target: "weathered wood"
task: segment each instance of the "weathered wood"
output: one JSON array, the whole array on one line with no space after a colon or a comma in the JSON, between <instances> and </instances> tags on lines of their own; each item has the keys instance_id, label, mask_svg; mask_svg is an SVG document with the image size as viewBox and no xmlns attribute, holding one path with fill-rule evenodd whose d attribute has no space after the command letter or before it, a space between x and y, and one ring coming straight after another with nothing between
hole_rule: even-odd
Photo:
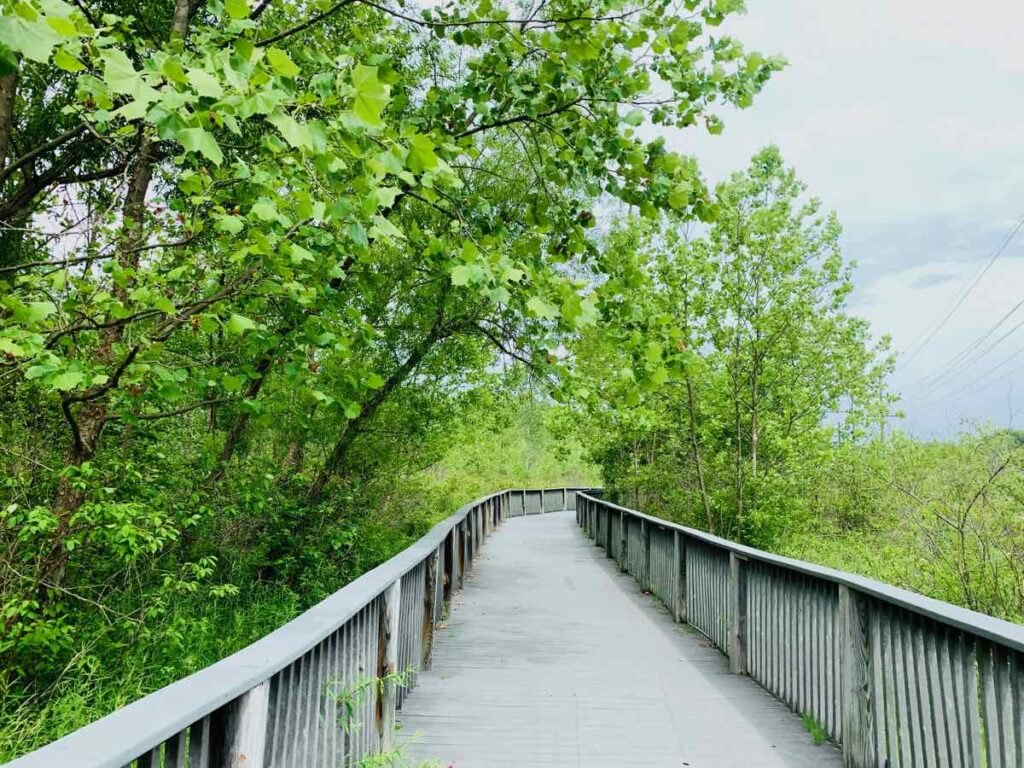
<instances>
[{"instance_id":1,"label":"weathered wood","mask_svg":"<svg viewBox=\"0 0 1024 768\"><path fill-rule=\"evenodd\" d=\"M503 768L524 766L606 768L633 766L730 768L839 768L840 751L831 745L815 746L794 714L748 679L727 676L727 661L695 633L679 631L670 614L643 595L574 527L571 513L515 520L491 543L447 629L437 632L433 672L421 676L420 685L399 712L405 764ZM658 542L652 541L653 560Z\"/></svg>"},{"instance_id":2,"label":"weathered wood","mask_svg":"<svg viewBox=\"0 0 1024 768\"><path fill-rule=\"evenodd\" d=\"M613 558L612 535L612 524L613 514L611 510L605 510L604 518L605 520L605 532L604 543L606 558Z\"/></svg>"},{"instance_id":3,"label":"weathered wood","mask_svg":"<svg viewBox=\"0 0 1024 768\"><path fill-rule=\"evenodd\" d=\"M270 685L270 681L265 681L226 706L223 717L217 719L224 731L217 739L222 745L217 762L217 768L263 768L265 753Z\"/></svg>"},{"instance_id":4,"label":"weathered wood","mask_svg":"<svg viewBox=\"0 0 1024 768\"><path fill-rule=\"evenodd\" d=\"M871 705L872 661L867 600L845 586L840 584L838 594L839 616L839 634L841 645L842 670L841 707L843 720L842 731L843 760L845 768L872 768L875 764L872 747L873 735L873 725Z\"/></svg>"},{"instance_id":5,"label":"weathered wood","mask_svg":"<svg viewBox=\"0 0 1024 768\"><path fill-rule=\"evenodd\" d=\"M401 604L401 579L396 579L384 594L379 617L378 676L383 682L378 689L378 734L382 752L387 753L394 749L397 699L397 682L394 677L397 672L400 610Z\"/></svg>"},{"instance_id":6,"label":"weathered wood","mask_svg":"<svg viewBox=\"0 0 1024 768\"><path fill-rule=\"evenodd\" d=\"M684 624L687 620L686 567L686 544L685 539L679 531L673 531L674 594L674 617L676 622Z\"/></svg>"},{"instance_id":7,"label":"weathered wood","mask_svg":"<svg viewBox=\"0 0 1024 768\"><path fill-rule=\"evenodd\" d=\"M642 552L641 575L639 581L643 589L648 590L652 589L651 578L651 524L645 520L641 524L642 546Z\"/></svg>"},{"instance_id":8,"label":"weathered wood","mask_svg":"<svg viewBox=\"0 0 1024 768\"><path fill-rule=\"evenodd\" d=\"M422 661L422 669L426 670L430 668L436 609L439 558L437 551L428 558L425 574L424 602L421 657Z\"/></svg>"},{"instance_id":9,"label":"weathered wood","mask_svg":"<svg viewBox=\"0 0 1024 768\"><path fill-rule=\"evenodd\" d=\"M630 538L629 519L624 511L618 514L618 569L625 571L630 570L629 552L630 554Z\"/></svg>"},{"instance_id":10,"label":"weathered wood","mask_svg":"<svg viewBox=\"0 0 1024 768\"><path fill-rule=\"evenodd\" d=\"M730 672L734 674L745 674L747 670L747 612L745 560L735 553L730 553L729 564L729 585L728 585L730 625L728 649Z\"/></svg>"}]
</instances>

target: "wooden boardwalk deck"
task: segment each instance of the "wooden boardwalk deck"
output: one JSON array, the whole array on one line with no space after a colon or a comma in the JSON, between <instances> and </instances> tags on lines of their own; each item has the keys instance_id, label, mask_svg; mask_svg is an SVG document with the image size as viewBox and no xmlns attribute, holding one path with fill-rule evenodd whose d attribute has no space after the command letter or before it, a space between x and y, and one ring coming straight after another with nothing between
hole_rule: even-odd
<instances>
[{"instance_id":1,"label":"wooden boardwalk deck","mask_svg":"<svg viewBox=\"0 0 1024 768\"><path fill-rule=\"evenodd\" d=\"M444 768L475 768L585 766L589 768L637 766L713 768L744 768L841 766L840 752L830 744L815 746L799 718L750 679L729 674L727 660L700 635L673 622L667 610L640 589L578 531L572 512L512 518L484 546L445 627L437 630L431 671L419 673L417 689L406 699L399 717L407 765L435 763Z\"/></svg>"}]
</instances>

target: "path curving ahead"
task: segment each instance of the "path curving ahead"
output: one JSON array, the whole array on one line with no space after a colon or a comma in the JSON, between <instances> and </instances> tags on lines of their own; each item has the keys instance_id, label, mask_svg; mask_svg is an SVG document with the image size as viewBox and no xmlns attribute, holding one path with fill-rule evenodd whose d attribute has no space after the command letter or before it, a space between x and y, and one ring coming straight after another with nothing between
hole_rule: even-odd
<instances>
[{"instance_id":1,"label":"path curving ahead","mask_svg":"<svg viewBox=\"0 0 1024 768\"><path fill-rule=\"evenodd\" d=\"M674 623L668 612L608 559L576 527L573 511L509 519L483 547L444 627L437 630L431 671L419 673L416 693L406 699L398 716L408 765L437 762L442 768L479 768L581 766L588 768L635 766L718 768L820 767L841 766L840 752L830 744L816 746L796 715L747 677L730 675L726 658L693 630Z\"/></svg>"}]
</instances>

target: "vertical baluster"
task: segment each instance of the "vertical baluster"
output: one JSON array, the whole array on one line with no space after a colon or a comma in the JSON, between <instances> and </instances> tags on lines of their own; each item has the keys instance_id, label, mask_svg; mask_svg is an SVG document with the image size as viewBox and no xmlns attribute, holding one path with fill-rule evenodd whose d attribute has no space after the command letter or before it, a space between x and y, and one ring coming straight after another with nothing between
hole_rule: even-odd
<instances>
[{"instance_id":1,"label":"vertical baluster","mask_svg":"<svg viewBox=\"0 0 1024 768\"><path fill-rule=\"evenodd\" d=\"M876 717L884 721L886 750L885 754L891 767L895 768L900 762L897 731L898 723L896 708L895 679L896 668L893 656L891 617L891 609L883 603L878 603L876 607L880 615L880 634L879 641L881 652L881 659L883 692L881 696L882 702L876 711Z\"/></svg>"},{"instance_id":2,"label":"vertical baluster","mask_svg":"<svg viewBox=\"0 0 1024 768\"><path fill-rule=\"evenodd\" d=\"M867 599L844 585L838 585L838 602L839 634L842 664L841 686L842 738L844 765L850 768L869 768L874 762L871 748L873 731L870 698L870 687L872 676L868 613L869 609Z\"/></svg>"},{"instance_id":3,"label":"vertical baluster","mask_svg":"<svg viewBox=\"0 0 1024 768\"><path fill-rule=\"evenodd\" d=\"M166 741L164 745L164 768L185 768L188 756L186 746L186 730L182 730Z\"/></svg>"},{"instance_id":4,"label":"vertical baluster","mask_svg":"<svg viewBox=\"0 0 1024 768\"><path fill-rule=\"evenodd\" d=\"M883 604L876 601L871 604L869 613L870 629L871 659L870 664L872 673L870 706L874 732L872 736L873 744L873 764L877 768L886 768L888 751L887 746L885 707L884 661L882 651L882 631L881 631Z\"/></svg>"},{"instance_id":5,"label":"vertical baluster","mask_svg":"<svg viewBox=\"0 0 1024 768\"><path fill-rule=\"evenodd\" d=\"M936 763L940 768L948 768L953 765L948 737L949 723L947 719L947 707L951 693L943 684L942 639L943 628L931 622L928 622L924 639L929 683L928 688L931 701L931 713L933 737L935 745Z\"/></svg>"},{"instance_id":6,"label":"vertical baluster","mask_svg":"<svg viewBox=\"0 0 1024 768\"><path fill-rule=\"evenodd\" d=\"M399 622L401 606L401 579L396 579L386 590L380 610L380 626L378 656L380 662L378 666L380 678L389 678L397 672L399 633L401 629ZM388 679L384 685L381 695L379 738L382 752L390 752L394 746L394 737L395 715L397 703L397 688L393 679Z\"/></svg>"},{"instance_id":7,"label":"vertical baluster","mask_svg":"<svg viewBox=\"0 0 1024 768\"><path fill-rule=\"evenodd\" d=\"M747 670L747 621L746 610L747 600L746 595L747 591L745 567L745 560L734 552L729 552L729 593L730 631L728 641L728 651L731 673L736 674L745 674Z\"/></svg>"}]
</instances>

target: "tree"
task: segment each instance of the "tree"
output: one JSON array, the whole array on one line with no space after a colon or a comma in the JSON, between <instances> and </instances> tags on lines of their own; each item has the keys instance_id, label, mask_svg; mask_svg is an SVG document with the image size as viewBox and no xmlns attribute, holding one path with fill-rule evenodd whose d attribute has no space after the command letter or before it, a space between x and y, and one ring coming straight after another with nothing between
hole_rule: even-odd
<instances>
[{"instance_id":1,"label":"tree","mask_svg":"<svg viewBox=\"0 0 1024 768\"><path fill-rule=\"evenodd\" d=\"M55 627L68 628L69 593L86 584L117 595L129 569L190 558L230 517L223 487L234 479L252 509L263 509L265 485L237 469L245 461L261 469L276 444L295 444L308 478L284 471L289 489L303 484L301 509L318 508L351 465L353 453L395 399L417 390L427 371L445 370L447 392L466 385L499 356L518 360L547 380L563 372L557 353L564 337L600 321L595 298L574 275L605 262L590 234L597 198L611 196L650 214L664 209L685 220L709 216L710 199L691 162L640 136L638 125L722 127L713 110L723 102L746 106L782 62L751 53L713 28L741 5L733 0L633 3L610 0L503 5L487 0L456 2L418 12L367 0L287 4L241 0L132 4L111 0L28 0L6 7L0 19L0 405L21 450L4 468L18 497L4 519L5 551L20 577L3 580L5 654Z\"/></svg>"},{"instance_id":2,"label":"tree","mask_svg":"<svg viewBox=\"0 0 1024 768\"><path fill-rule=\"evenodd\" d=\"M626 224L634 232L636 260L647 267L643 288L631 290L633 324L647 342L646 357L662 362L666 370L651 384L641 413L610 415L606 407L596 409L602 433L609 419L630 425L601 442L606 478L624 490L637 485L679 517L723 535L772 547L789 527L803 520L812 480L834 443L833 435L858 435L888 402L883 382L889 366L885 341L874 345L865 322L846 313L851 268L840 256L836 216L822 214L818 200L806 200L793 171L785 168L777 149L769 148L756 155L748 170L717 187L717 217L704 235L689 240L673 225L655 228ZM640 478L640 465L650 466L651 479ZM611 457L631 442L632 446L620 459Z\"/></svg>"}]
</instances>

